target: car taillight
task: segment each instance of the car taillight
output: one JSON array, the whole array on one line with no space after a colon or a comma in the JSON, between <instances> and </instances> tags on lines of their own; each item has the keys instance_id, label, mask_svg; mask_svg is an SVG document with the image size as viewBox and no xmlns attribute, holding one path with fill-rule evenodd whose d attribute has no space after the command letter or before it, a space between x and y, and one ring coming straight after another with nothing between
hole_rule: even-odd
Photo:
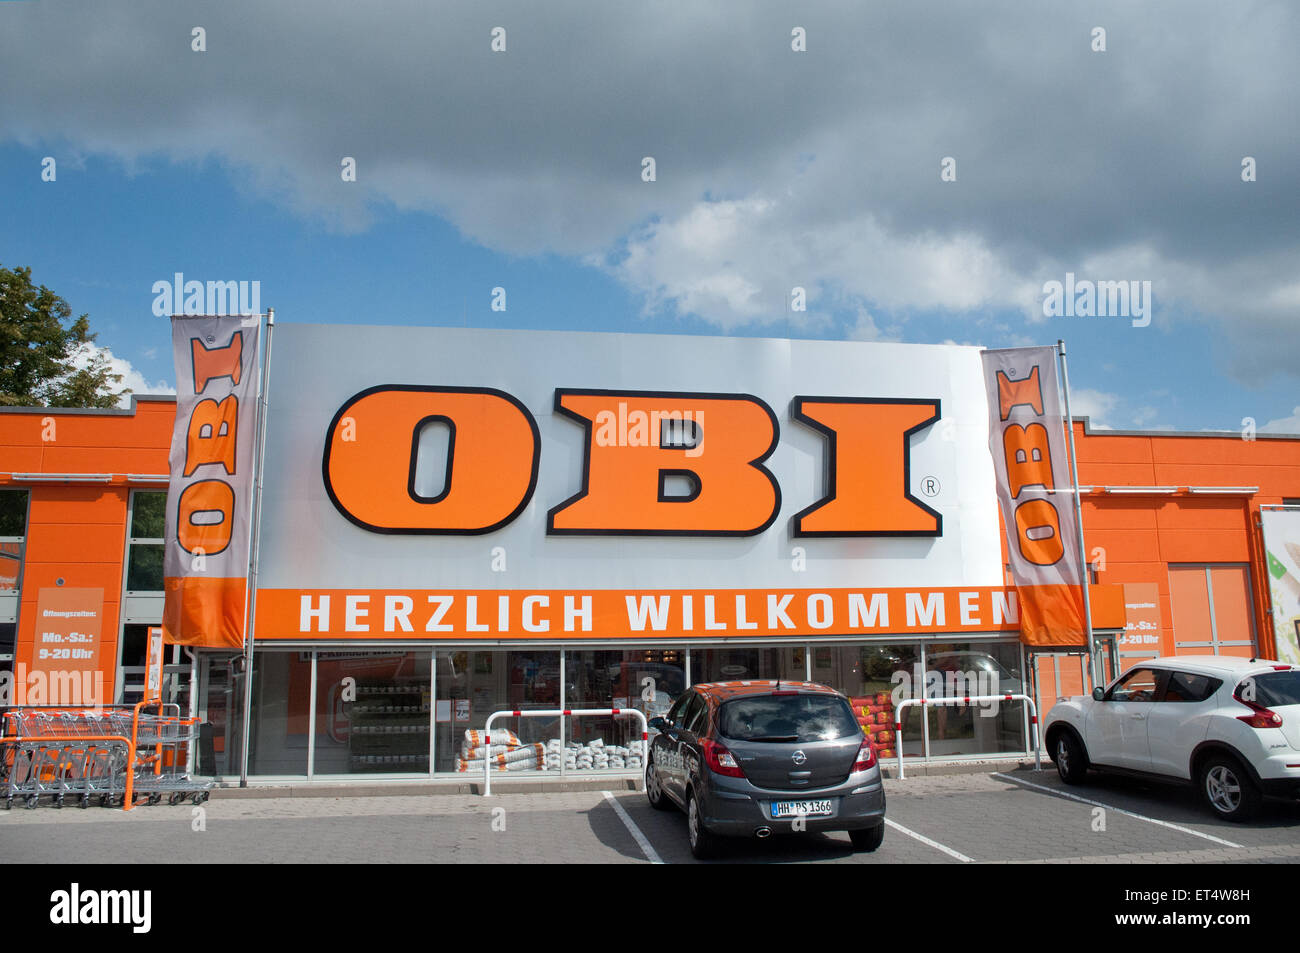
<instances>
[{"instance_id":1,"label":"car taillight","mask_svg":"<svg viewBox=\"0 0 1300 953\"><path fill-rule=\"evenodd\" d=\"M1251 714L1236 717L1253 728L1259 729L1278 728L1282 726L1283 721L1280 715L1256 703L1239 698L1235 698L1238 702L1253 710Z\"/></svg>"},{"instance_id":2,"label":"car taillight","mask_svg":"<svg viewBox=\"0 0 1300 953\"><path fill-rule=\"evenodd\" d=\"M874 747L869 740L864 740L861 745L852 769L853 773L867 770L876 765L876 759Z\"/></svg>"},{"instance_id":3,"label":"car taillight","mask_svg":"<svg viewBox=\"0 0 1300 953\"><path fill-rule=\"evenodd\" d=\"M726 747L718 742L703 738L701 742L706 761L711 771L717 774L729 777L744 778L745 775L734 757Z\"/></svg>"}]
</instances>

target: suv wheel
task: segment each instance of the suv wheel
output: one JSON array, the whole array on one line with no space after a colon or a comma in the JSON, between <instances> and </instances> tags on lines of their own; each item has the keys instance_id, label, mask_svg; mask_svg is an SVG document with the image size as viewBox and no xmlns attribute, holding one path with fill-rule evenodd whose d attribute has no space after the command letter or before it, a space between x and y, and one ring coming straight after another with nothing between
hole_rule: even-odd
<instances>
[{"instance_id":1,"label":"suv wheel","mask_svg":"<svg viewBox=\"0 0 1300 953\"><path fill-rule=\"evenodd\" d=\"M650 806L657 810L668 810L673 806L665 794L655 766L651 761L647 766L645 781L645 789Z\"/></svg>"},{"instance_id":2,"label":"suv wheel","mask_svg":"<svg viewBox=\"0 0 1300 953\"><path fill-rule=\"evenodd\" d=\"M698 801L693 792L688 792L687 799L687 814L688 840L693 856L698 859L707 859L715 855L717 851L717 837L704 829L700 811L698 807Z\"/></svg>"},{"instance_id":3,"label":"suv wheel","mask_svg":"<svg viewBox=\"0 0 1300 953\"><path fill-rule=\"evenodd\" d=\"M1063 730L1057 738L1054 759L1060 776L1063 782L1074 785L1084 782L1087 771L1086 757L1081 745L1071 732Z\"/></svg>"},{"instance_id":4,"label":"suv wheel","mask_svg":"<svg viewBox=\"0 0 1300 953\"><path fill-rule=\"evenodd\" d=\"M885 827L884 822L872 828L853 830L849 832L850 839L855 850L869 852L877 850L883 842Z\"/></svg>"},{"instance_id":5,"label":"suv wheel","mask_svg":"<svg viewBox=\"0 0 1300 953\"><path fill-rule=\"evenodd\" d=\"M1257 813L1262 803L1262 794L1246 771L1237 760L1225 755L1214 755L1202 765L1199 775L1200 790L1207 803L1217 816L1227 820L1238 821L1247 819Z\"/></svg>"}]
</instances>

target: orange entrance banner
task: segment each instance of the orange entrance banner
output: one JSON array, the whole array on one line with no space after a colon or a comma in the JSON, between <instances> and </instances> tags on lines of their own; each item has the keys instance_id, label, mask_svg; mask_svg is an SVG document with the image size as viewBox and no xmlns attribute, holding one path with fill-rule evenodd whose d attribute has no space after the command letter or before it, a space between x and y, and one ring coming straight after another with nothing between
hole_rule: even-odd
<instances>
[{"instance_id":1,"label":"orange entrance banner","mask_svg":"<svg viewBox=\"0 0 1300 953\"><path fill-rule=\"evenodd\" d=\"M258 589L257 640L370 640L449 641L508 639L790 638L848 635L966 633L1019 631L1018 593L1008 588L916 588L874 589L560 590Z\"/></svg>"}]
</instances>

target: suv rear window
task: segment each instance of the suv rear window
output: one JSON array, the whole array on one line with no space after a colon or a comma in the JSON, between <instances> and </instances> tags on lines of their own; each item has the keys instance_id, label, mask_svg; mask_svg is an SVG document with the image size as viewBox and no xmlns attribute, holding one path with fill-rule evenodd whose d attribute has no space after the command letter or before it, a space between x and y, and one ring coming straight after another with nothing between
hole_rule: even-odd
<instances>
[{"instance_id":1,"label":"suv rear window","mask_svg":"<svg viewBox=\"0 0 1300 953\"><path fill-rule=\"evenodd\" d=\"M1240 697L1247 697L1246 682L1254 681L1254 702L1266 708L1277 707L1300 704L1300 671L1293 670L1285 672L1270 672L1257 675L1238 686L1235 694Z\"/></svg>"},{"instance_id":2,"label":"suv rear window","mask_svg":"<svg viewBox=\"0 0 1300 953\"><path fill-rule=\"evenodd\" d=\"M758 742L763 741L805 743L834 740L862 733L845 699L829 695L792 694L788 695L760 695L736 699L724 703L720 708L718 731L720 735L736 740Z\"/></svg>"}]
</instances>

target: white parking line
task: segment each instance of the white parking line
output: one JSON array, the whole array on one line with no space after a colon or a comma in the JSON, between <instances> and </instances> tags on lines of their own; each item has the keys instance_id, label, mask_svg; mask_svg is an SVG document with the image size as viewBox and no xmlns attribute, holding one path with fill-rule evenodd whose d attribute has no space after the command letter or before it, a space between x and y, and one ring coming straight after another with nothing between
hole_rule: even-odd
<instances>
[{"instance_id":1,"label":"white parking line","mask_svg":"<svg viewBox=\"0 0 1300 953\"><path fill-rule=\"evenodd\" d=\"M966 863L974 862L972 858L907 828L888 818L884 822L896 830L946 854L961 862Z\"/></svg>"},{"instance_id":2,"label":"white parking line","mask_svg":"<svg viewBox=\"0 0 1300 953\"><path fill-rule=\"evenodd\" d=\"M646 838L636 825L623 807L609 790L602 792L605 799L609 801L647 859L651 864L663 864L662 860Z\"/></svg>"},{"instance_id":3,"label":"white parking line","mask_svg":"<svg viewBox=\"0 0 1300 953\"><path fill-rule=\"evenodd\" d=\"M1241 848L1242 845L1180 825L1143 815L1096 801L1074 795L1049 787L1022 780L1012 776L994 772L993 776L1059 797L1069 799L1101 808L1194 836L1231 848Z\"/></svg>"}]
</instances>

